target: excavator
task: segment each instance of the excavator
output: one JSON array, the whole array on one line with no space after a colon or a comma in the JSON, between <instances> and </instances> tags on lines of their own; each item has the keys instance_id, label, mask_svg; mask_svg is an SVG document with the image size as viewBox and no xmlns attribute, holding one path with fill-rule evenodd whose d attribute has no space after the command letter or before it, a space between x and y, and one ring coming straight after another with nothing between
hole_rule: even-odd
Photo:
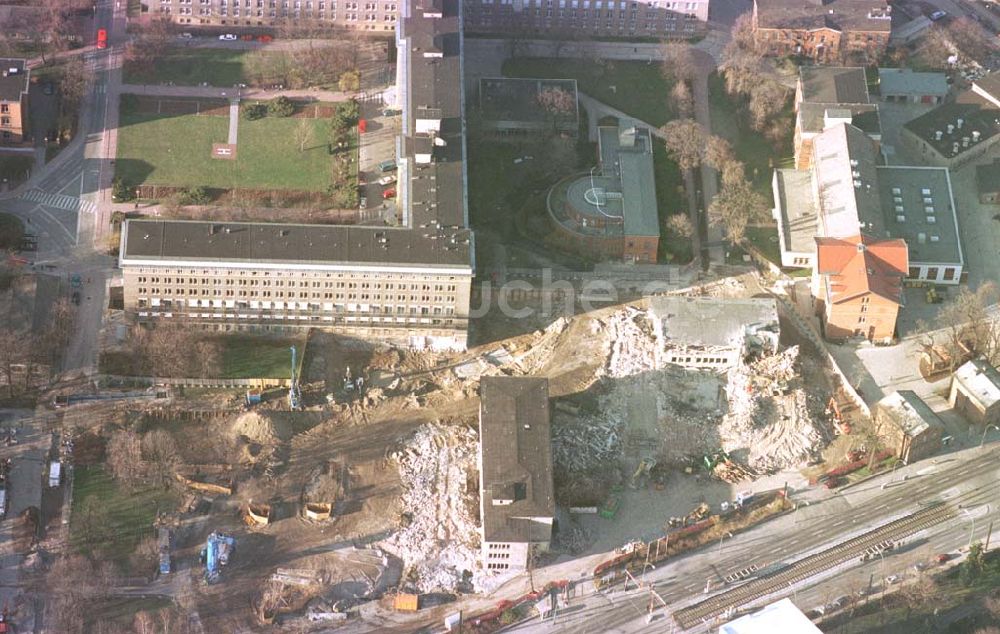
<instances>
[{"instance_id":1,"label":"excavator","mask_svg":"<svg viewBox=\"0 0 1000 634\"><path fill-rule=\"evenodd\" d=\"M639 483L640 479L648 478L652 469L656 466L657 462L655 459L642 459L639 464L636 470L631 477L630 482L630 488L635 489L639 488Z\"/></svg>"}]
</instances>

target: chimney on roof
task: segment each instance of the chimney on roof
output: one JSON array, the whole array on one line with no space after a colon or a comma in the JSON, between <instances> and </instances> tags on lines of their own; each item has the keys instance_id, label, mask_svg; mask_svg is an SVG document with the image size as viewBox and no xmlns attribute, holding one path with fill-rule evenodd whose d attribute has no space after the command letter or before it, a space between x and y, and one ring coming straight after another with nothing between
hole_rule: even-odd
<instances>
[{"instance_id":1,"label":"chimney on roof","mask_svg":"<svg viewBox=\"0 0 1000 634\"><path fill-rule=\"evenodd\" d=\"M947 127L947 132L949 135L953 134L955 127L953 124L948 124Z\"/></svg>"},{"instance_id":2,"label":"chimney on roof","mask_svg":"<svg viewBox=\"0 0 1000 634\"><path fill-rule=\"evenodd\" d=\"M958 129L962 129L964 123L964 119L962 118L957 118L956 123Z\"/></svg>"},{"instance_id":3,"label":"chimney on roof","mask_svg":"<svg viewBox=\"0 0 1000 634\"><path fill-rule=\"evenodd\" d=\"M942 139L943 133L941 130L937 130L936 132L935 130L935 140L941 141L940 140Z\"/></svg>"},{"instance_id":4,"label":"chimney on roof","mask_svg":"<svg viewBox=\"0 0 1000 634\"><path fill-rule=\"evenodd\" d=\"M866 251L866 246L863 242L859 242L856 246L857 246L857 252L862 253Z\"/></svg>"},{"instance_id":5,"label":"chimney on roof","mask_svg":"<svg viewBox=\"0 0 1000 634\"><path fill-rule=\"evenodd\" d=\"M972 142L975 143L979 141L980 139L981 133L978 131L972 131Z\"/></svg>"}]
</instances>

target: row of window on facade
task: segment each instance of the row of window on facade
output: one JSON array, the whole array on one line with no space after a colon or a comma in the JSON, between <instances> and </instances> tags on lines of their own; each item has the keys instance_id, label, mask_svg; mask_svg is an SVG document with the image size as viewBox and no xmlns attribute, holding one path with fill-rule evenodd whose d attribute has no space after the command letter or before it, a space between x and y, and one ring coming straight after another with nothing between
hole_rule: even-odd
<instances>
[{"instance_id":1,"label":"row of window on facade","mask_svg":"<svg viewBox=\"0 0 1000 634\"><path fill-rule=\"evenodd\" d=\"M315 13L309 10L302 12L295 10L293 14L283 9L280 13L280 17L284 18L290 17L297 18L310 18L336 20L338 15L333 11L328 15L322 10ZM343 15L344 20L355 21L360 19L371 22L378 20L378 14L366 14L361 18L356 13L348 13ZM259 9L254 13L249 10L245 12L246 17L265 17L264 10ZM381 16L384 22L396 22L396 13L387 13ZM211 17L215 14L213 9L201 9L197 15ZM177 12L181 15L193 15L191 8L180 8ZM218 16L227 18L230 14L226 8L218 9ZM274 18L279 17L278 13L273 9L268 12L267 17ZM170 7L161 8L161 13L168 14L173 13ZM234 9L231 17L240 17L240 9Z\"/></svg>"},{"instance_id":2,"label":"row of window on facade","mask_svg":"<svg viewBox=\"0 0 1000 634\"><path fill-rule=\"evenodd\" d=\"M267 310L286 310L344 312L388 315L392 314L403 315L454 315L455 311L453 306L429 306L379 305L352 302L347 304L330 302L260 301L210 300L188 300L186 307L192 309L221 308ZM185 309L185 301L154 297L137 299L137 306L141 308L153 307Z\"/></svg>"},{"instance_id":3,"label":"row of window on facade","mask_svg":"<svg viewBox=\"0 0 1000 634\"><path fill-rule=\"evenodd\" d=\"M626 16L626 11L620 11L616 14L614 10L608 10L594 9L592 17L596 20L602 17L611 18L618 17L621 21L628 17L634 22L639 17L635 9ZM579 17L586 18L591 17L590 9L558 9L557 17ZM662 22L673 23L680 19L680 14L651 15L647 13L642 16L648 20L653 20L662 17ZM698 19L696 15L686 14L683 19L690 22ZM547 17L553 17L553 8L545 8L543 14ZM483 7L481 13L487 15L492 15L492 7ZM534 16L542 16L543 8L534 8Z\"/></svg>"},{"instance_id":4,"label":"row of window on facade","mask_svg":"<svg viewBox=\"0 0 1000 634\"><path fill-rule=\"evenodd\" d=\"M420 301L427 302L432 301L437 303L454 301L454 296L404 295L385 295L365 293L351 293L313 292L301 291L297 293L293 291L249 291L243 290L237 291L229 289L189 289L181 288L137 287L137 293L141 295L152 295L199 296L258 298L274 298L327 299L372 301L376 302L389 301L413 302Z\"/></svg>"},{"instance_id":5,"label":"row of window on facade","mask_svg":"<svg viewBox=\"0 0 1000 634\"><path fill-rule=\"evenodd\" d=\"M729 363L729 359L721 357L690 357L668 356L667 362L679 365L687 365L693 363L699 365L721 365Z\"/></svg>"},{"instance_id":6,"label":"row of window on facade","mask_svg":"<svg viewBox=\"0 0 1000 634\"><path fill-rule=\"evenodd\" d=\"M557 0L560 8L564 8L568 5L572 8L590 8L593 2L593 8L602 9L607 1L607 8L623 10L629 9L636 10L642 7L680 12L686 11L691 12L698 10L699 2L658 2L654 0L649 2L640 2L624 0ZM526 0L524 4L538 6L543 5L548 6L553 6L553 0ZM512 5L514 0L481 0L481 4L487 5L491 4Z\"/></svg>"},{"instance_id":7,"label":"row of window on facade","mask_svg":"<svg viewBox=\"0 0 1000 634\"><path fill-rule=\"evenodd\" d=\"M137 313L140 318L158 317L169 318L177 317L191 319L221 319L225 318L248 319L261 317L277 321L290 321L323 322L335 325L368 324L396 324L400 326L413 325L417 324L450 327L454 326L454 320L448 319L386 317L382 318L359 315L346 317L340 316L322 316L313 314L291 315L264 315L260 316L244 314L228 315L221 313L195 313L151 312L144 311Z\"/></svg>"},{"instance_id":8,"label":"row of window on facade","mask_svg":"<svg viewBox=\"0 0 1000 634\"><path fill-rule=\"evenodd\" d=\"M249 9L255 7L259 9L267 8L274 9L278 8L287 9L313 9L314 5L319 10L325 10L327 6L334 11L337 7L337 2L333 0L316 0L316 3L312 0L281 0L279 5L279 0L245 0L242 6ZM226 0L199 0L199 5L208 6L214 3L221 8L227 8L231 6L234 10L238 9L241 5L239 0L233 0L231 4ZM193 0L160 0L161 5L175 4L184 5L191 5ZM366 2L364 6L365 10L378 10L378 2ZM382 8L386 11L395 11L398 6L394 3L384 3ZM358 2L344 2L344 9L358 9Z\"/></svg>"},{"instance_id":9,"label":"row of window on facade","mask_svg":"<svg viewBox=\"0 0 1000 634\"><path fill-rule=\"evenodd\" d=\"M326 282L298 280L264 279L200 278L187 278L187 284L197 286L223 286L278 287L301 288L396 290L454 292L457 287L453 284L434 284L422 283L400 284L384 282L330 282ZM185 277L136 276L136 281L143 284L148 283L162 284L185 283Z\"/></svg>"},{"instance_id":10,"label":"row of window on facade","mask_svg":"<svg viewBox=\"0 0 1000 634\"><path fill-rule=\"evenodd\" d=\"M370 273L350 272L341 271L337 272L309 272L297 271L242 269L212 269L180 268L144 267L140 266L134 270L140 274L157 273L179 275L224 275L230 277L285 277L323 279L354 279L401 280L406 281L411 279L411 275L403 273L375 272ZM458 276L450 275L435 275L432 279L439 280L455 281Z\"/></svg>"}]
</instances>

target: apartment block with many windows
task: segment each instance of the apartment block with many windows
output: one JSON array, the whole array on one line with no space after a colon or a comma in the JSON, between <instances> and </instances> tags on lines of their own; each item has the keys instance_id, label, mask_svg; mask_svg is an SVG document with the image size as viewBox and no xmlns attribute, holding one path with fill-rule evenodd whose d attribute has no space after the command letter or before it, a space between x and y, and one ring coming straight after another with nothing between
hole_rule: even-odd
<instances>
[{"instance_id":1,"label":"apartment block with many windows","mask_svg":"<svg viewBox=\"0 0 1000 634\"><path fill-rule=\"evenodd\" d=\"M314 0L151 0L151 11L180 24L261 27L289 25L315 25L383 32L395 30L400 3L396 1Z\"/></svg>"},{"instance_id":2,"label":"apartment block with many windows","mask_svg":"<svg viewBox=\"0 0 1000 634\"><path fill-rule=\"evenodd\" d=\"M401 132L397 140L398 183L396 188L402 219L400 227L349 226L128 219L123 228L119 260L123 272L125 309L142 321L173 320L221 331L248 330L282 331L316 327L359 338L430 348L465 348L475 247L466 209L465 142L462 121L461 39L458 2L411 0L403 5L397 35L399 100L403 107Z\"/></svg>"},{"instance_id":3,"label":"apartment block with many windows","mask_svg":"<svg viewBox=\"0 0 1000 634\"><path fill-rule=\"evenodd\" d=\"M465 28L471 32L500 33L504 32L573 34L583 36L640 37L646 36L667 37L692 37L706 30L709 13L709 0L465 0Z\"/></svg>"},{"instance_id":4,"label":"apartment block with many windows","mask_svg":"<svg viewBox=\"0 0 1000 634\"><path fill-rule=\"evenodd\" d=\"M26 141L28 125L28 100L30 73L26 65L26 59L0 59L0 68L2 72L0 79L0 144L20 144Z\"/></svg>"}]
</instances>

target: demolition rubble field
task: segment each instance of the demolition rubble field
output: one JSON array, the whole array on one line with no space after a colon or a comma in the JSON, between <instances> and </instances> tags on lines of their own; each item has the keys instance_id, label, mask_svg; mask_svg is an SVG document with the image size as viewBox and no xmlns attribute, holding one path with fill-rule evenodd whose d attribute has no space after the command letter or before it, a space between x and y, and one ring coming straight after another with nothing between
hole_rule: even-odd
<instances>
[{"instance_id":1,"label":"demolition rubble field","mask_svg":"<svg viewBox=\"0 0 1000 634\"><path fill-rule=\"evenodd\" d=\"M780 352L757 358L725 373L686 370L666 363L661 331L645 301L547 322L541 329L459 353L414 352L344 343L331 338L312 343L303 368L306 411L290 412L279 390L252 411L241 411L234 396L186 402L182 407L222 410L207 420L191 420L170 409L145 412L144 428L168 430L180 449L176 469L182 491L178 508L163 514L176 531L179 589L178 603L187 611L202 614L205 631L234 631L280 621L297 623L303 632L321 628L332 613L365 605L377 612L395 590L441 594L490 591L505 580L479 568L478 384L482 375L545 376L550 380L554 474L561 526L554 553L602 552L634 538L654 536L671 516L686 514L694 505L732 499L735 491L753 487L752 478L803 465L831 439L823 414L831 380L816 352L784 323ZM212 530L230 533L237 539L234 557L217 585L201 586L197 553ZM569 514L568 507L599 507L614 488L624 499L617 521ZM367 377L364 393L342 391L344 375ZM706 458L724 454L728 460L711 474L702 466ZM633 476L639 465L652 466L637 485ZM329 505L329 519L304 511ZM265 523L248 518L250 507L268 516Z\"/></svg>"}]
</instances>

